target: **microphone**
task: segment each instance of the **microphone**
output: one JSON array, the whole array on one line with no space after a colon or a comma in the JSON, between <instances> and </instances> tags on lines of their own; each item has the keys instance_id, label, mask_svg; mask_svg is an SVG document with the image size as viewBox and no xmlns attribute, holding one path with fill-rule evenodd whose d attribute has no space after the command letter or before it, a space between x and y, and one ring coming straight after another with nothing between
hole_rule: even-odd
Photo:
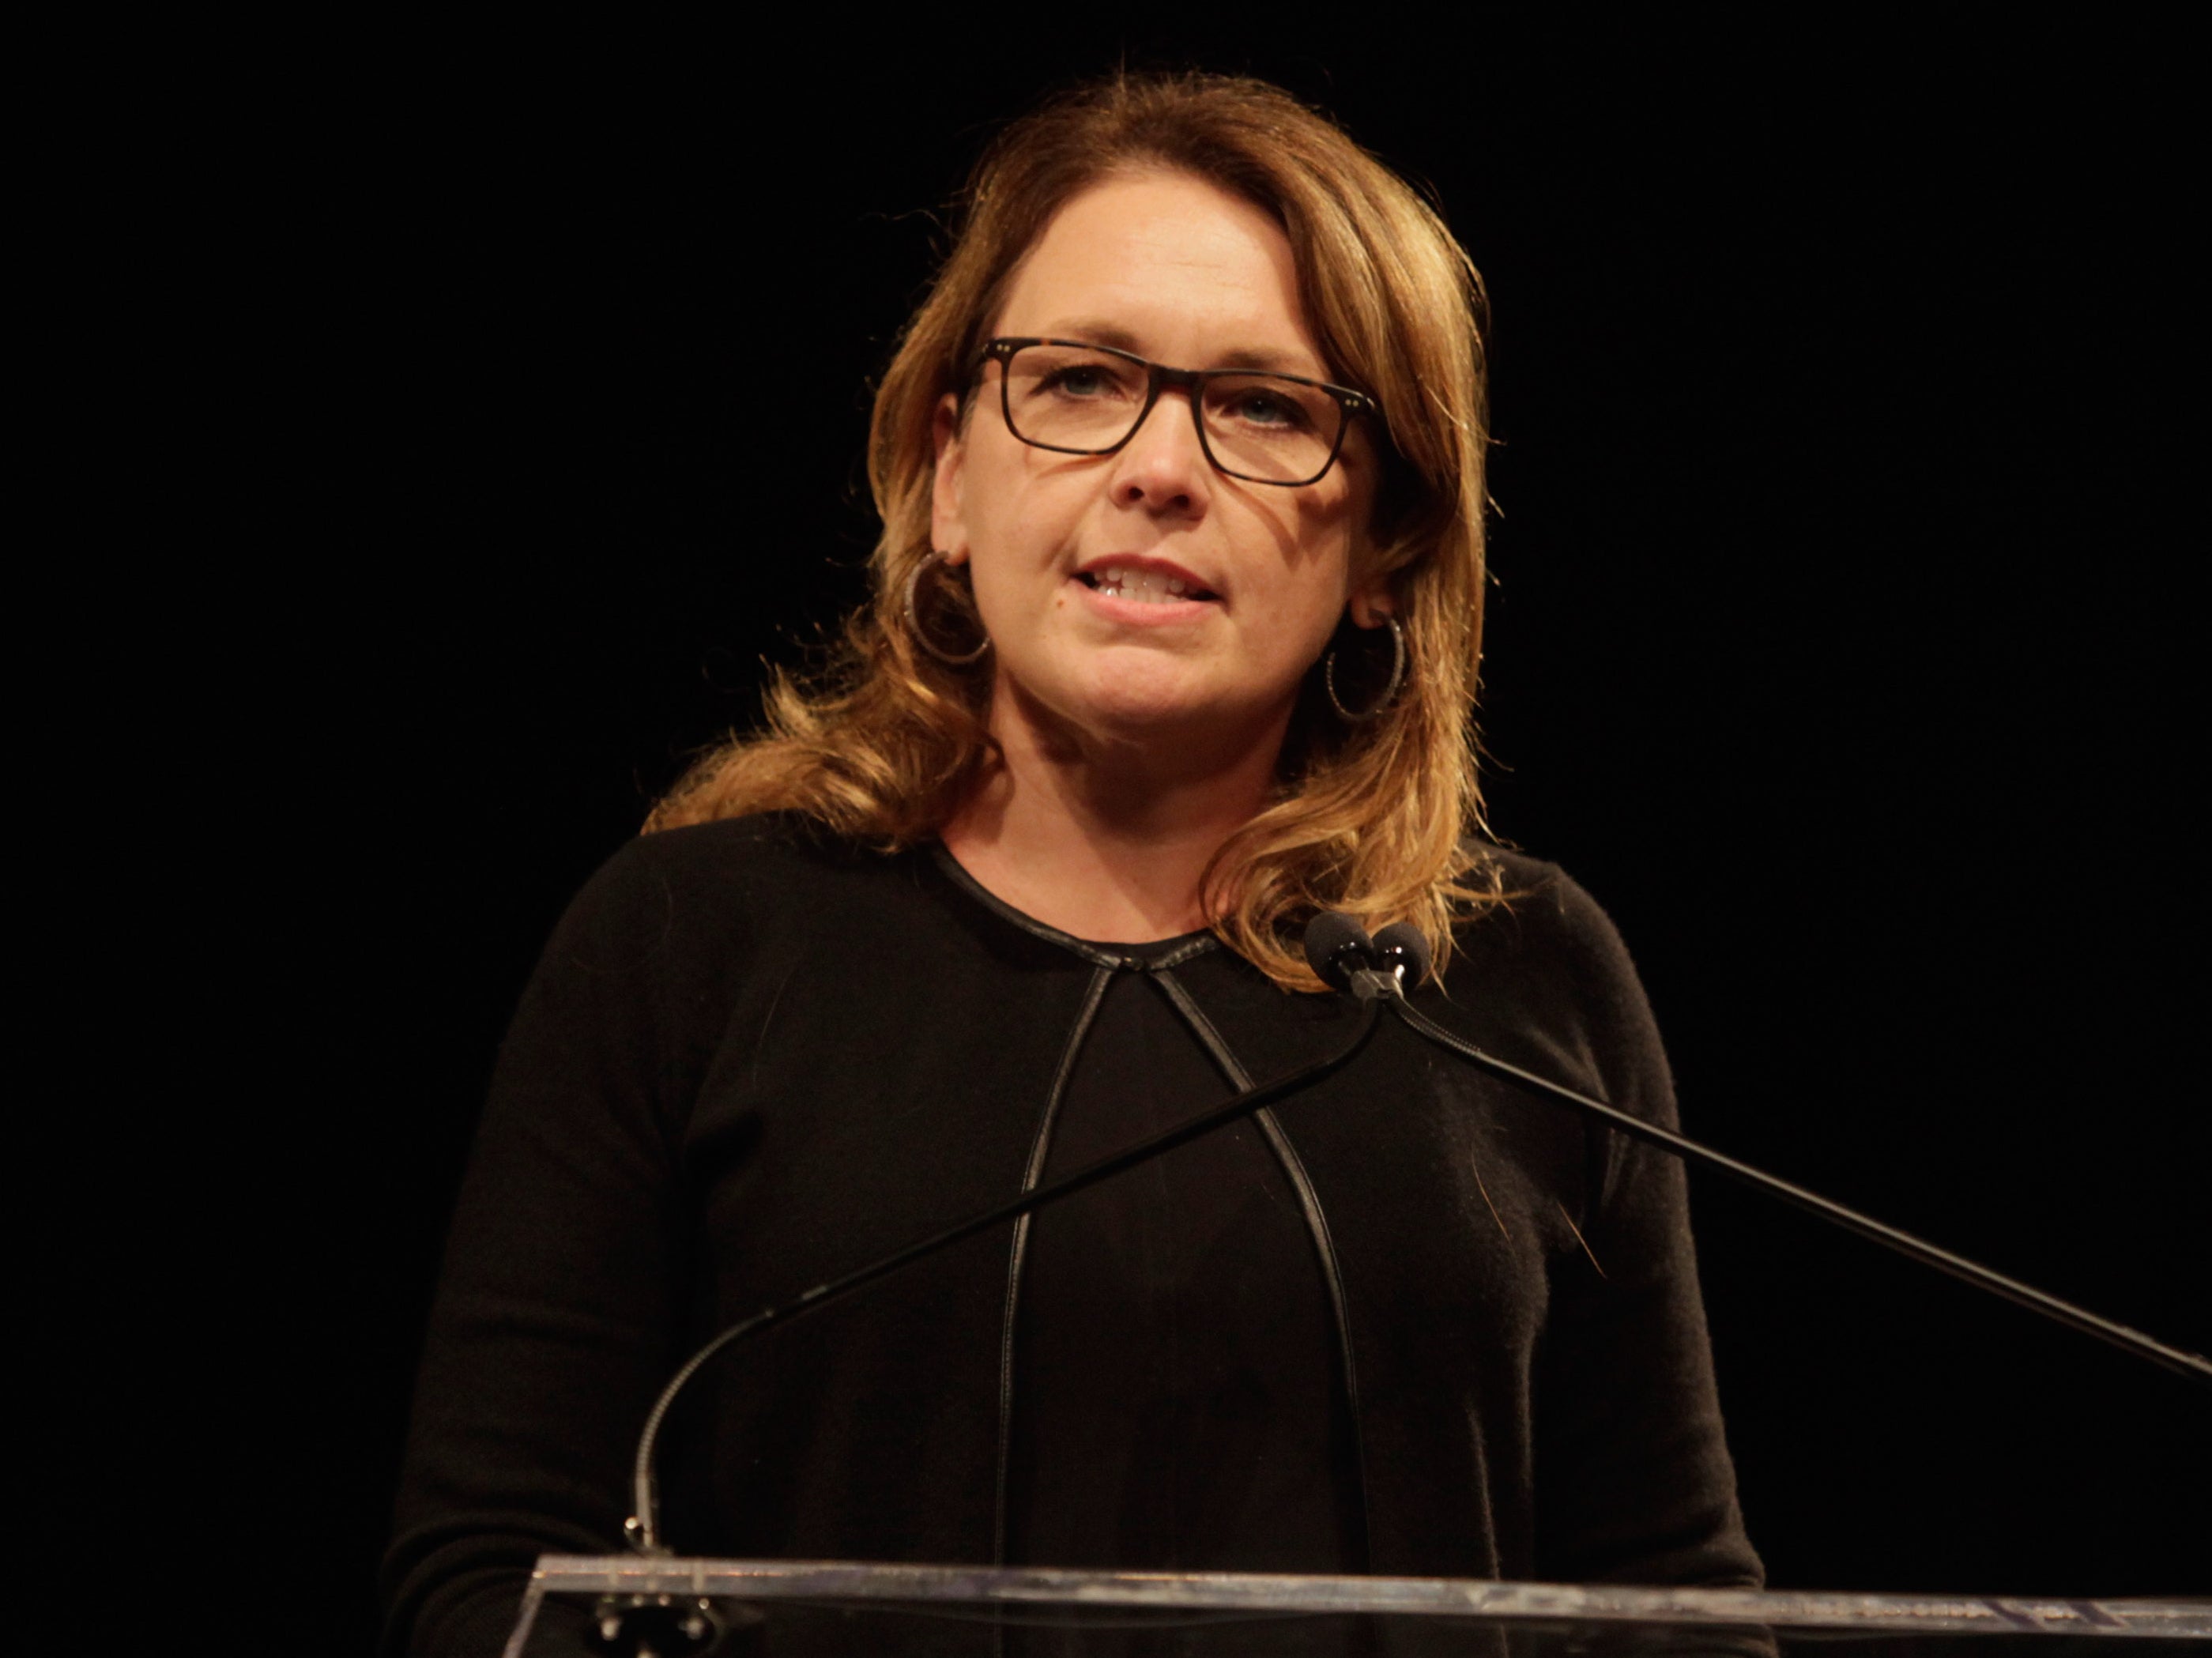
<instances>
[{"instance_id":1,"label":"microphone","mask_svg":"<svg viewBox=\"0 0 2212 1658\"><path fill-rule=\"evenodd\" d=\"M1432 953L1425 935L1409 923L1401 921L1386 926L1375 935L1374 946L1384 969L1398 969L1401 989L1416 987L1427 978L1432 963Z\"/></svg>"},{"instance_id":2,"label":"microphone","mask_svg":"<svg viewBox=\"0 0 2212 1658\"><path fill-rule=\"evenodd\" d=\"M1416 986L1431 965L1426 940L1407 923L1393 924L1372 939L1351 916L1327 911L1316 916L1305 932L1308 961L1328 983L1362 998L1386 1002L1410 1030L1524 1090L1574 1107L1585 1115L1695 1166L1711 1169L1917 1261L2161 1367L2203 1380L2212 1380L2212 1363L2069 1303L1553 1080L1495 1058L1425 1017L1405 999L1401 980L1409 973Z\"/></svg>"},{"instance_id":3,"label":"microphone","mask_svg":"<svg viewBox=\"0 0 2212 1658\"><path fill-rule=\"evenodd\" d=\"M1322 911L1313 916L1304 935L1304 950L1309 963L1324 982L1364 1002L1389 999L1398 995L1400 965L1396 960L1387 961L1375 941L1352 917L1340 912ZM1426 958L1425 941L1420 943L1424 965Z\"/></svg>"},{"instance_id":4,"label":"microphone","mask_svg":"<svg viewBox=\"0 0 2212 1658\"><path fill-rule=\"evenodd\" d=\"M1309 923L1304 934L1304 952L1310 965L1323 981L1339 991L1351 991L1352 972L1374 965L1375 943L1354 918L1340 912L1325 911L1316 914Z\"/></svg>"},{"instance_id":5,"label":"microphone","mask_svg":"<svg viewBox=\"0 0 2212 1658\"><path fill-rule=\"evenodd\" d=\"M1416 987L1427 977L1433 957L1426 937L1408 922L1392 923L1371 938L1352 917L1340 912L1320 912L1308 923L1304 943L1305 957L1318 976L1337 990L1351 991L1354 974L1363 967L1394 974L1403 987Z\"/></svg>"}]
</instances>

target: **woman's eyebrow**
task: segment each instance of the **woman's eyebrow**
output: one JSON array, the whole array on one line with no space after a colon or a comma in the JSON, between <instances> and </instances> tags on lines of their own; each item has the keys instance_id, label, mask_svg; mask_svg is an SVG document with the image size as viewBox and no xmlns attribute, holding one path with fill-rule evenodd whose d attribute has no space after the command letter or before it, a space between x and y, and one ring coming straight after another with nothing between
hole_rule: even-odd
<instances>
[{"instance_id":1,"label":"woman's eyebrow","mask_svg":"<svg viewBox=\"0 0 2212 1658\"><path fill-rule=\"evenodd\" d=\"M1210 367L1273 372L1322 377L1324 370L1304 352L1245 349L1221 354Z\"/></svg>"},{"instance_id":2,"label":"woman's eyebrow","mask_svg":"<svg viewBox=\"0 0 2212 1658\"><path fill-rule=\"evenodd\" d=\"M1138 337L1125 326L1111 323L1086 319L1062 319L1042 331L1043 337L1064 339L1109 347L1140 355L1144 355Z\"/></svg>"},{"instance_id":3,"label":"woman's eyebrow","mask_svg":"<svg viewBox=\"0 0 2212 1658\"><path fill-rule=\"evenodd\" d=\"M1204 365L1174 364L1170 367L1242 369L1301 374L1309 377L1322 377L1324 371L1304 350L1245 347L1216 354ZM1116 349L1150 359L1139 337L1123 325L1085 319L1061 319L1042 331L1042 337L1073 340Z\"/></svg>"}]
</instances>

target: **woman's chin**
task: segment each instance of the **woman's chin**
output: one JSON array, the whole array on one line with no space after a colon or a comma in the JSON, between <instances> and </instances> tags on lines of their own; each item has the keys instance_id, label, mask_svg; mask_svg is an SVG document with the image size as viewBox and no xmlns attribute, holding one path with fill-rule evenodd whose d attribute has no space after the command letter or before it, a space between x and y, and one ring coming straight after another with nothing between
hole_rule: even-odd
<instances>
[{"instance_id":1,"label":"woman's chin","mask_svg":"<svg viewBox=\"0 0 2212 1658\"><path fill-rule=\"evenodd\" d=\"M1262 703L1232 694L1194 674L1170 672L1100 674L1072 690L1074 694L1050 698L1048 713L1031 697L1020 697L1048 723L1119 746L1206 753L1213 756L1261 742L1279 743L1291 698L1279 698Z\"/></svg>"}]
</instances>

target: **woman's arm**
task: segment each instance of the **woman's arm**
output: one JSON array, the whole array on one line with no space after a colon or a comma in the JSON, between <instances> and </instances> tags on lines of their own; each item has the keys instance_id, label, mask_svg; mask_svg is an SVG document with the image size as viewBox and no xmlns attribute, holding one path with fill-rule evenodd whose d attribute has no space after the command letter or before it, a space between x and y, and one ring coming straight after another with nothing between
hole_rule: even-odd
<instances>
[{"instance_id":1,"label":"woman's arm","mask_svg":"<svg viewBox=\"0 0 2212 1658\"><path fill-rule=\"evenodd\" d=\"M528 1569L540 1552L603 1552L620 1546L629 1459L640 1421L674 1363L683 1327L685 1255L672 1150L685 1083L665 1028L675 920L670 888L642 842L615 858L575 901L550 942L504 1043L450 1237L421 1369L392 1544L384 1566L387 1652L431 1655L496 1652L511 1626Z\"/></svg>"},{"instance_id":2,"label":"woman's arm","mask_svg":"<svg viewBox=\"0 0 2212 1658\"><path fill-rule=\"evenodd\" d=\"M1590 1127L1587 1212L1576 1218L1589 1250L1557 1257L1538 1365L1534 1461L1539 1557L1546 1576L1559 1579L1758 1586L1762 1568L1745 1534L1718 1405L1688 1215L1684 1169L1665 1152ZM1680 1127L1671 1078L1651 1011L1628 954L1612 923L1581 888L1561 876L1528 900L1563 928L1568 973L1563 985L1609 1102L1668 1127Z\"/></svg>"}]
</instances>

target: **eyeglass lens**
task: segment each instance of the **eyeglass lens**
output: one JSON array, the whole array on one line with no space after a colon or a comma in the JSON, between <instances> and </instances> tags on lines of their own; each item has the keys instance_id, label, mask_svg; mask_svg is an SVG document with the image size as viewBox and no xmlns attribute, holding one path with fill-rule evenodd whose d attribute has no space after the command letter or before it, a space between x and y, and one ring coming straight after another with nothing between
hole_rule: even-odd
<instances>
[{"instance_id":1,"label":"eyeglass lens","mask_svg":"<svg viewBox=\"0 0 2212 1658\"><path fill-rule=\"evenodd\" d=\"M1125 442L1145 414L1150 380L1146 367L1111 353L1078 346L1040 343L1015 349L1006 361L1006 409L1014 435L1033 445L1080 452L1104 452ZM1340 404L1324 389L1257 372L1213 374L1201 382L1195 402L1213 463L1223 471L1258 481L1309 483L1327 469L1346 416Z\"/></svg>"}]
</instances>

